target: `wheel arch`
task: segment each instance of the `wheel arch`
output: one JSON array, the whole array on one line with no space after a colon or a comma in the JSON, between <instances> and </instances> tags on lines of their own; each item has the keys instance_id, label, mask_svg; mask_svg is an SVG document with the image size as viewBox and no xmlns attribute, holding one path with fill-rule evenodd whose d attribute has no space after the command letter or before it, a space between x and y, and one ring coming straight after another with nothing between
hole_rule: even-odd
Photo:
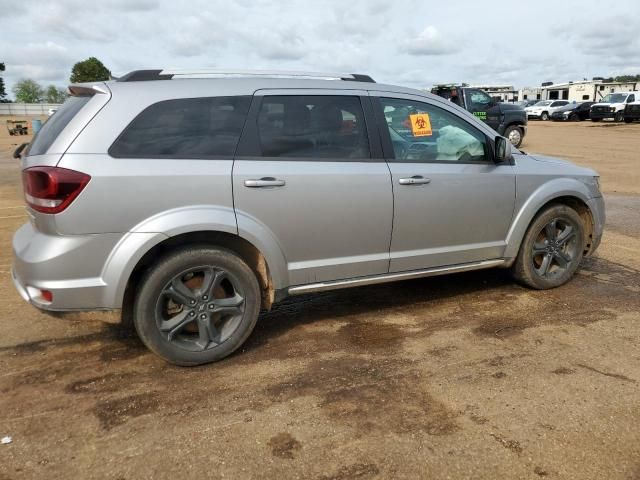
<instances>
[{"instance_id":1,"label":"wheel arch","mask_svg":"<svg viewBox=\"0 0 640 480\"><path fill-rule=\"evenodd\" d=\"M517 215L512 225L507 237L507 245L505 251L506 266L510 266L514 261L517 256L522 242L527 230L531 224L544 210L553 205L565 205L574 209L582 219L585 230L585 237L584 254L588 255L597 245L594 244L595 221L594 215L589 206L588 198L580 192L558 192L556 195L540 198L536 201L531 201L525 204Z\"/></svg>"},{"instance_id":2,"label":"wheel arch","mask_svg":"<svg viewBox=\"0 0 640 480\"><path fill-rule=\"evenodd\" d=\"M200 230L188 232L165 238L148 249L136 263L126 280L122 300L122 311L121 315L122 323L128 325L132 324L133 305L140 280L144 274L154 263L157 258L174 250L192 245L203 245L220 247L232 251L245 261L257 277L261 292L261 309L269 310L276 299L276 289L268 261L264 254L252 243L238 235L224 231Z\"/></svg>"}]
</instances>

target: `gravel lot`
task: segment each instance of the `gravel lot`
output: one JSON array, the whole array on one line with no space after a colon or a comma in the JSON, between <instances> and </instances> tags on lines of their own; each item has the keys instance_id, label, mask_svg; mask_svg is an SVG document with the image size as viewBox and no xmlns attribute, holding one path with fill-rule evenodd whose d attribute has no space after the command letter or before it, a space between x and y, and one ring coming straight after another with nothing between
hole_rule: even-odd
<instances>
[{"instance_id":1,"label":"gravel lot","mask_svg":"<svg viewBox=\"0 0 640 480\"><path fill-rule=\"evenodd\" d=\"M565 287L540 293L515 285L502 270L486 271L340 291L288 300L263 317L243 350L219 364L189 369L168 366L145 349L136 338L118 328L116 315L88 313L54 317L40 313L20 300L10 281L11 235L24 220L18 165L10 157L11 139L3 131L0 140L0 437L11 435L12 443L0 446L0 479L69 478L131 479L150 478L302 478L309 479L432 478L547 478L640 479L640 125L531 122L523 150L557 155L600 170L608 208L608 230L596 257L585 260L580 274Z\"/></svg>"}]
</instances>

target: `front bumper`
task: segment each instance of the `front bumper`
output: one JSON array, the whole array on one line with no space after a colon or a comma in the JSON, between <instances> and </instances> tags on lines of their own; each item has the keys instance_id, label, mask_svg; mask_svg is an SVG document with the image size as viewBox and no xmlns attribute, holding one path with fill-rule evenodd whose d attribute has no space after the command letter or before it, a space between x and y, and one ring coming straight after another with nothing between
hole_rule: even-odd
<instances>
[{"instance_id":1,"label":"front bumper","mask_svg":"<svg viewBox=\"0 0 640 480\"><path fill-rule=\"evenodd\" d=\"M105 301L109 287L102 279L102 272L105 262L122 235L118 234L81 235L66 236L48 235L36 230L31 224L27 223L16 232L13 239L13 259L12 276L15 287L23 299L41 309L53 311L88 310L109 308ZM50 291L54 297L52 301L45 300L41 294L42 289Z\"/></svg>"},{"instance_id":2,"label":"front bumper","mask_svg":"<svg viewBox=\"0 0 640 480\"><path fill-rule=\"evenodd\" d=\"M591 110L590 113L590 118L593 119L614 119L617 112L595 110Z\"/></svg>"}]
</instances>

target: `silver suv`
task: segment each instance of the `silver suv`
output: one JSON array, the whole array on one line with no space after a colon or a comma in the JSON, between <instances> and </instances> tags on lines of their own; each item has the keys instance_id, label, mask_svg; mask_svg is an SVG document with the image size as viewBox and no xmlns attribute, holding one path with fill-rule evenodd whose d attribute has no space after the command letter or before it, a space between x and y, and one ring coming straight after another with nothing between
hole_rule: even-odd
<instances>
[{"instance_id":1,"label":"silver suv","mask_svg":"<svg viewBox=\"0 0 640 480\"><path fill-rule=\"evenodd\" d=\"M71 96L22 153L24 192L31 220L15 233L13 279L23 298L42 310L122 309L124 317L130 315L141 340L153 351L173 364L192 365L219 360L236 350L249 336L261 310L290 295L493 267L510 268L517 280L537 290L556 287L570 280L583 258L596 250L603 232L604 206L596 172L558 160L520 152L473 115L440 97L403 87L377 84L368 76L271 72L226 74L216 71L146 71L135 71L113 82L71 85Z\"/></svg>"}]
</instances>

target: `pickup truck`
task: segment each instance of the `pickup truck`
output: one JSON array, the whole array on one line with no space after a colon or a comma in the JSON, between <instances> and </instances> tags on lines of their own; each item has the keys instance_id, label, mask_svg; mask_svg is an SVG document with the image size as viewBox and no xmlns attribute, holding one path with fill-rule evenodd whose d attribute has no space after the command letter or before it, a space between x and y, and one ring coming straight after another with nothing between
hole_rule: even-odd
<instances>
[{"instance_id":1,"label":"pickup truck","mask_svg":"<svg viewBox=\"0 0 640 480\"><path fill-rule=\"evenodd\" d=\"M608 94L596 104L592 105L590 113L590 117L592 121L597 122L603 119L610 118L617 122L622 122L625 118L625 108L627 104L633 103L637 100L640 100L640 92L620 92Z\"/></svg>"},{"instance_id":2,"label":"pickup truck","mask_svg":"<svg viewBox=\"0 0 640 480\"><path fill-rule=\"evenodd\" d=\"M521 145L527 130L527 116L524 110L519 106L495 101L485 92L476 88L451 85L439 85L432 88L431 93L446 98L467 110L486 123L500 134L505 137L517 148Z\"/></svg>"}]
</instances>

